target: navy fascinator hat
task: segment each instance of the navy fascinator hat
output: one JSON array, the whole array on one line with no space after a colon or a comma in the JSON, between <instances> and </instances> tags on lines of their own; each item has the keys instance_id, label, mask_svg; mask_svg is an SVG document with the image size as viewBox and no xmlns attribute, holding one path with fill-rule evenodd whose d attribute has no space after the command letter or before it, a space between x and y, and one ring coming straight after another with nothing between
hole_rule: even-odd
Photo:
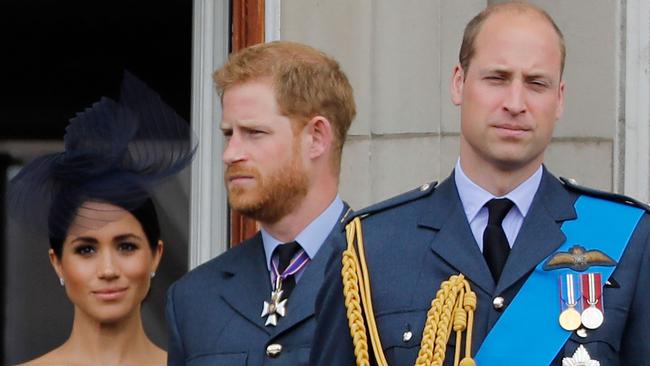
<instances>
[{"instance_id":1,"label":"navy fascinator hat","mask_svg":"<svg viewBox=\"0 0 650 366\"><path fill-rule=\"evenodd\" d=\"M105 97L71 119L64 137L65 151L39 157L27 164L11 181L9 187L9 212L27 227L43 230L47 229L49 237L63 240L80 207L87 201L110 203L131 212L136 211L144 205L149 205L152 188L166 178L171 177L190 164L197 146L196 139L188 123L163 102L159 95L127 71L122 82L119 103Z\"/></svg>"}]
</instances>

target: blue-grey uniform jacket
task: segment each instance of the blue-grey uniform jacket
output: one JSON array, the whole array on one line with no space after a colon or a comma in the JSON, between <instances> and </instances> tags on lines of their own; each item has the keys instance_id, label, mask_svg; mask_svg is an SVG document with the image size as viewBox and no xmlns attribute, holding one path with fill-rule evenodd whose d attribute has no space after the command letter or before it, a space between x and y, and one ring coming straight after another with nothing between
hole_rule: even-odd
<instances>
[{"instance_id":1,"label":"blue-grey uniform jacket","mask_svg":"<svg viewBox=\"0 0 650 366\"><path fill-rule=\"evenodd\" d=\"M477 351L487 334L536 266L559 247L566 239L560 228L564 221L576 219L574 203L579 195L587 193L614 199L614 195L588 191L563 183L544 170L542 181L510 253L499 282L495 284L480 250L473 236L458 194L453 175L438 186L415 190L355 213L364 217L362 222L375 316L388 365L413 365L417 355L427 311L441 283L453 274L464 273L479 298L474 320L473 353ZM599 360L601 366L650 365L650 215L645 213L638 224L624 253L603 292L605 321L599 329L587 331L584 338L574 333L550 365L561 365L562 357L571 357L579 345L584 345L593 360ZM317 327L310 365L342 366L355 364L342 293L340 255L332 257L323 287L317 301ZM526 349L513 351L512 357L520 359L522 365L539 365L539 360L526 360ZM451 336L444 365L452 365L455 336ZM492 305L496 296L505 298L505 307L498 310ZM525 333L515 334L511 337L526 337Z\"/></svg>"},{"instance_id":2,"label":"blue-grey uniform jacket","mask_svg":"<svg viewBox=\"0 0 650 366\"><path fill-rule=\"evenodd\" d=\"M331 256L338 251L332 246L344 240L333 240L336 235L343 235L340 220L302 274L287 304L287 316L279 319L277 326L264 326L265 318L261 317L264 301L270 300L271 286L260 232L255 236L191 271L171 286L168 292L166 312L170 336L168 348L168 366L207 366L308 365L310 349L315 328L315 300L324 278L325 266ZM266 352L269 345L274 347L272 352ZM343 213L349 208L346 204Z\"/></svg>"}]
</instances>

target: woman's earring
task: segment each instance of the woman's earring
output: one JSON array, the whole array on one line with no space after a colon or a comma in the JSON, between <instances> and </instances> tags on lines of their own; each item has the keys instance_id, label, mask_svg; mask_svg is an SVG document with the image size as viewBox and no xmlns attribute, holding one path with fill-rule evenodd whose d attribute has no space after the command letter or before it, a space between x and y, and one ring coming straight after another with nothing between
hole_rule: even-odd
<instances>
[{"instance_id":1,"label":"woman's earring","mask_svg":"<svg viewBox=\"0 0 650 366\"><path fill-rule=\"evenodd\" d=\"M65 282L63 278L61 278L63 277L59 278L59 281L61 286L65 286Z\"/></svg>"},{"instance_id":2,"label":"woman's earring","mask_svg":"<svg viewBox=\"0 0 650 366\"><path fill-rule=\"evenodd\" d=\"M150 277L153 278L156 276L156 272L154 271L153 270L150 274Z\"/></svg>"}]
</instances>

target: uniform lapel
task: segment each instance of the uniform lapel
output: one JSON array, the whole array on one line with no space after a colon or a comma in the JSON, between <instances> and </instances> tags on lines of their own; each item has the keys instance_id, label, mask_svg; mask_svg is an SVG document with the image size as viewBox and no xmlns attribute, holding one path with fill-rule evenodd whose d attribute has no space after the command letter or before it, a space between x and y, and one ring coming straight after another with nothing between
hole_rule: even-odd
<instances>
[{"instance_id":1,"label":"uniform lapel","mask_svg":"<svg viewBox=\"0 0 650 366\"><path fill-rule=\"evenodd\" d=\"M501 292L519 281L530 273L540 262L554 251L567 239L561 230L561 226L564 221L575 219L576 215L574 207L575 197L568 193L554 176L544 170L543 177L530 209L523 223L509 256L497 287L497 292Z\"/></svg>"},{"instance_id":2,"label":"uniform lapel","mask_svg":"<svg viewBox=\"0 0 650 366\"><path fill-rule=\"evenodd\" d=\"M438 186L435 193L430 196L430 210L422 214L418 222L419 226L439 231L431 241L431 249L439 256L463 274L479 287L491 294L495 285L488 268L473 236L459 197L453 175Z\"/></svg>"},{"instance_id":3,"label":"uniform lapel","mask_svg":"<svg viewBox=\"0 0 650 366\"><path fill-rule=\"evenodd\" d=\"M223 298L234 310L270 335L270 330L264 326L266 319L261 317L264 301L270 300L271 288L260 232L246 245L243 251L239 253L236 260L231 261L224 270L227 276L230 276L221 292Z\"/></svg>"},{"instance_id":4,"label":"uniform lapel","mask_svg":"<svg viewBox=\"0 0 650 366\"><path fill-rule=\"evenodd\" d=\"M279 319L278 324L272 331L274 336L279 335L301 322L314 315L316 298L323 282L327 263L335 250L335 245L338 244L337 237L343 240L343 226L339 220L332 230L312 261L308 265L288 300L287 317ZM348 205L345 204L342 215L348 211Z\"/></svg>"}]
</instances>

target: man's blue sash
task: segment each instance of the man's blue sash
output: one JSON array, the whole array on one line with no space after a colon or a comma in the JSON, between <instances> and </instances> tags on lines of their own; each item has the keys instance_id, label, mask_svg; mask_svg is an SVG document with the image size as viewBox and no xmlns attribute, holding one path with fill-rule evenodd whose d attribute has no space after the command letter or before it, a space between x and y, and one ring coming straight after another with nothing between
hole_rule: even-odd
<instances>
[{"instance_id":1,"label":"man's blue sash","mask_svg":"<svg viewBox=\"0 0 650 366\"><path fill-rule=\"evenodd\" d=\"M579 273L569 269L561 269L546 271L541 268L546 259L539 264L486 337L475 358L477 366L515 366L522 365L522 356L525 357L523 364L530 366L547 366L558 353L572 333L561 328L558 321L560 312L558 301L558 276L567 273ZM575 203L577 219L563 223L561 229L567 240L556 250L565 252L575 245L579 245L589 250L597 249L602 251L618 263L644 211L638 208L606 200L581 195ZM610 277L616 267L595 266L602 275L603 283Z\"/></svg>"}]
</instances>

